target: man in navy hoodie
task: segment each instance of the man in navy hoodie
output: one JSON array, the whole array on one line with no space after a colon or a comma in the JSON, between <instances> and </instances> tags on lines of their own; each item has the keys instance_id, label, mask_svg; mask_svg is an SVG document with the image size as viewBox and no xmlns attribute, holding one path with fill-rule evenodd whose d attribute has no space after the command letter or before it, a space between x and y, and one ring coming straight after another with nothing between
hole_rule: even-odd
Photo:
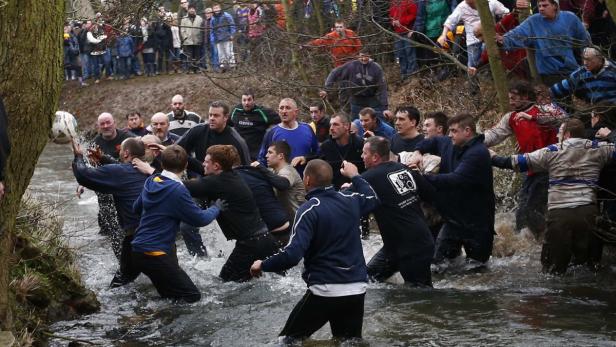
<instances>
[{"instance_id":1,"label":"man in navy hoodie","mask_svg":"<svg viewBox=\"0 0 616 347\"><path fill-rule=\"evenodd\" d=\"M117 287L133 281L137 276L130 276L131 270L130 243L133 237L135 230L139 224L139 215L133 212L132 206L139 196L147 176L133 167L131 161L136 158L142 158L145 154L145 147L142 141L136 138L128 138L121 143L119 156L122 163L116 164L110 164L97 167L88 167L83 159L83 152L81 146L73 141L74 159L72 165L74 176L79 184L98 193L112 194L120 225L124 235L120 251L120 268L111 282L111 287Z\"/></svg>"},{"instance_id":2,"label":"man in navy hoodie","mask_svg":"<svg viewBox=\"0 0 616 347\"><path fill-rule=\"evenodd\" d=\"M441 159L439 174L424 176L438 191L435 206L446 221L436 241L435 263L441 263L447 259L455 258L460 255L462 246L464 247L467 257L481 263L485 263L491 255L493 243L495 210L495 202L490 154L484 143L484 136L476 133L475 121L471 114L462 113L448 120L450 138L439 136L424 140L416 146L418 153L439 155ZM410 162L415 163L421 160L420 156Z\"/></svg>"},{"instance_id":3,"label":"man in navy hoodie","mask_svg":"<svg viewBox=\"0 0 616 347\"><path fill-rule=\"evenodd\" d=\"M183 148L177 145L171 145L161 152L163 171L148 178L141 194L134 204L134 211L141 214L141 219L132 244L133 274L137 275L141 272L148 276L156 288L161 297L194 302L200 300L200 292L185 272L180 267L174 254L175 238L181 221L191 225L200 227L210 224L225 207L225 202L219 199L208 210L203 210L196 205L180 178L187 166L187 155Z\"/></svg>"},{"instance_id":4,"label":"man in navy hoodie","mask_svg":"<svg viewBox=\"0 0 616 347\"><path fill-rule=\"evenodd\" d=\"M361 338L367 277L367 271L361 243L359 223L360 217L376 208L379 202L373 189L359 174L355 166L345 161L340 173L350 178L356 192L345 191L337 192L332 185L333 172L331 166L321 159L313 159L305 168L303 182L308 193L306 202L298 209L290 242L282 251L264 260L256 260L250 269L252 276L258 277L263 272L279 272L295 266L303 257L305 269L302 276L308 287L307 292L291 313L280 335L289 340L307 338L329 321L334 338Z\"/></svg>"}]
</instances>

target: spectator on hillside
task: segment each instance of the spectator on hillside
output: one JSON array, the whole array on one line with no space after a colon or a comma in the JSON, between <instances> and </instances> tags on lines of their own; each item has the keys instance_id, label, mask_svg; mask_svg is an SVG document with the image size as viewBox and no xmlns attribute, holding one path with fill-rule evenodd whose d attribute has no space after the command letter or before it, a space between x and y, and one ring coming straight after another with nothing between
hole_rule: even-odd
<instances>
[{"instance_id":1,"label":"spectator on hillside","mask_svg":"<svg viewBox=\"0 0 616 347\"><path fill-rule=\"evenodd\" d=\"M359 111L364 108L369 107L373 108L381 118L388 112L388 99L387 86L383 70L380 65L372 60L369 53L363 51L358 54L358 58L332 70L329 74L325 82L325 90L321 90L319 94L322 98L326 98L329 91L334 90L334 85L338 83L338 89L342 92L340 95L341 107L348 102L350 105L350 114L353 119L357 119L359 115Z\"/></svg>"},{"instance_id":2,"label":"spectator on hillside","mask_svg":"<svg viewBox=\"0 0 616 347\"><path fill-rule=\"evenodd\" d=\"M550 90L552 95L556 98L561 98L574 95L591 104L595 104L603 102L608 102L616 107L616 64L612 61L604 57L603 53L594 47L589 47L584 49L583 54L583 65L570 74L567 78L553 85Z\"/></svg>"},{"instance_id":3,"label":"spectator on hillside","mask_svg":"<svg viewBox=\"0 0 616 347\"><path fill-rule=\"evenodd\" d=\"M230 67L235 67L235 60L233 48L233 39L236 31L236 27L232 16L228 13L221 10L221 4L216 4L212 6L213 14L211 21L211 36L214 43L215 43L218 54L218 61L223 72Z\"/></svg>"},{"instance_id":4,"label":"spectator on hillside","mask_svg":"<svg viewBox=\"0 0 616 347\"><path fill-rule=\"evenodd\" d=\"M389 15L393 29L398 36L394 46L396 55L399 61L401 79L405 80L414 72L418 69L416 55L416 50L408 40L413 36L412 32L417 12L417 6L414 0L391 0L389 11Z\"/></svg>"},{"instance_id":5,"label":"spectator on hillside","mask_svg":"<svg viewBox=\"0 0 616 347\"><path fill-rule=\"evenodd\" d=\"M536 68L542 82L548 85L554 84L575 70L578 66L574 53L575 47L590 46L590 37L579 18L569 11L560 11L557 0L538 0L539 13L531 16L518 26L502 36L497 34L496 40L507 51L523 48L532 48L535 53Z\"/></svg>"},{"instance_id":6,"label":"spectator on hillside","mask_svg":"<svg viewBox=\"0 0 616 347\"><path fill-rule=\"evenodd\" d=\"M87 20L78 30L77 36L79 47L80 52L79 57L82 70L82 75L83 81L87 80L91 75L93 73L90 60L91 45L87 38L87 34L92 24L91 20Z\"/></svg>"},{"instance_id":7,"label":"spectator on hillside","mask_svg":"<svg viewBox=\"0 0 616 347\"><path fill-rule=\"evenodd\" d=\"M158 20L153 23L153 32L156 37L157 45L155 49L157 58L157 74L162 73L166 73L170 70L168 65L169 63L169 55L170 51L173 46L173 40L171 28L167 22L167 13L163 5L158 8Z\"/></svg>"},{"instance_id":8,"label":"spectator on hillside","mask_svg":"<svg viewBox=\"0 0 616 347\"><path fill-rule=\"evenodd\" d=\"M457 6L457 0L416 0L417 10L416 18L414 24L413 31L422 33L426 36L419 35L413 38L422 43L432 44L432 42L436 42L442 31L443 26L447 18ZM440 58L439 54L429 49L418 49L417 51L420 61L430 65ZM430 41L426 40L427 37Z\"/></svg>"},{"instance_id":9,"label":"spectator on hillside","mask_svg":"<svg viewBox=\"0 0 616 347\"><path fill-rule=\"evenodd\" d=\"M121 32L120 36L117 37L116 42L116 47L118 60L118 70L120 75L122 75L121 79L130 79L131 65L133 54L135 48L133 39L128 33L128 26L123 27L125 30Z\"/></svg>"},{"instance_id":10,"label":"spectator on hillside","mask_svg":"<svg viewBox=\"0 0 616 347\"><path fill-rule=\"evenodd\" d=\"M186 56L184 69L186 73L197 73L199 70L199 62L201 58L201 46L203 42L203 33L201 29L203 24L203 20L201 16L197 15L195 6L189 4L188 11L188 15L180 20L180 31L183 49Z\"/></svg>"},{"instance_id":11,"label":"spectator on hillside","mask_svg":"<svg viewBox=\"0 0 616 347\"><path fill-rule=\"evenodd\" d=\"M266 28L264 21L264 11L263 6L259 3L251 3L250 6L250 10L248 18L249 25L248 32L248 36L253 42L258 39L262 36Z\"/></svg>"},{"instance_id":12,"label":"spectator on hillside","mask_svg":"<svg viewBox=\"0 0 616 347\"><path fill-rule=\"evenodd\" d=\"M79 59L79 44L77 35L73 29L71 25L64 25L63 44L64 62L64 66L65 76L66 80L74 80L79 79L80 85L85 86L85 85L82 79L81 70L78 59Z\"/></svg>"},{"instance_id":13,"label":"spectator on hillside","mask_svg":"<svg viewBox=\"0 0 616 347\"><path fill-rule=\"evenodd\" d=\"M209 66L214 72L218 72L218 54L214 43L211 36L211 19L213 15L212 7L204 8L203 14L203 18L204 18L202 26L203 33L202 56L201 66L206 69L208 68L208 59L210 64Z\"/></svg>"},{"instance_id":14,"label":"spectator on hillside","mask_svg":"<svg viewBox=\"0 0 616 347\"><path fill-rule=\"evenodd\" d=\"M181 55L181 41L179 29L178 24L178 20L170 15L167 20L170 27L172 38L172 47L170 50L170 54L169 59L172 65L174 74L180 72L180 66L182 58ZM171 70L168 71L171 73Z\"/></svg>"},{"instance_id":15,"label":"spectator on hillside","mask_svg":"<svg viewBox=\"0 0 616 347\"><path fill-rule=\"evenodd\" d=\"M155 52L155 48L157 47L156 36L154 35L153 28L149 23L146 18L141 18L141 30L143 41L143 47L142 54L144 65L144 71L146 76L150 77L155 76L156 71Z\"/></svg>"},{"instance_id":16,"label":"spectator on hillside","mask_svg":"<svg viewBox=\"0 0 616 347\"><path fill-rule=\"evenodd\" d=\"M442 47L446 46L447 34L455 29L459 22L463 22L466 35L466 43L468 55L468 60L467 65L470 67L476 67L478 63L481 52L481 48L482 44L474 34L473 30L480 22L479 15L475 5L476 0L463 0L454 10L444 23L442 32L437 41ZM494 17L499 17L508 14L509 10L503 4L496 0L489 0L488 4L491 12Z\"/></svg>"},{"instance_id":17,"label":"spectator on hillside","mask_svg":"<svg viewBox=\"0 0 616 347\"><path fill-rule=\"evenodd\" d=\"M337 20L334 25L334 29L322 37L308 42L304 47L322 47L328 49L333 60L334 66L337 67L341 66L347 62L353 60L357 54L361 49L362 45L361 41L353 30L346 28L343 20Z\"/></svg>"},{"instance_id":18,"label":"spectator on hillside","mask_svg":"<svg viewBox=\"0 0 616 347\"><path fill-rule=\"evenodd\" d=\"M90 56L90 60L95 81L96 84L100 82L101 74L101 65L103 65L103 56L105 53L106 49L104 41L107 37L103 33L101 28L100 30L98 24L92 24L89 29L87 33L87 42L91 45Z\"/></svg>"},{"instance_id":19,"label":"spectator on hillside","mask_svg":"<svg viewBox=\"0 0 616 347\"><path fill-rule=\"evenodd\" d=\"M529 75L528 67L526 61L526 49L517 49L509 51L500 50L500 55L503 66L507 71L512 73L517 77L521 79L528 79ZM495 26L495 33L502 35L519 25L518 16L518 11L514 11L504 16ZM477 66L469 67L468 70L470 76L475 75L478 67L489 63L487 48L484 45ZM483 43L483 31L480 23L474 28L474 35Z\"/></svg>"}]
</instances>

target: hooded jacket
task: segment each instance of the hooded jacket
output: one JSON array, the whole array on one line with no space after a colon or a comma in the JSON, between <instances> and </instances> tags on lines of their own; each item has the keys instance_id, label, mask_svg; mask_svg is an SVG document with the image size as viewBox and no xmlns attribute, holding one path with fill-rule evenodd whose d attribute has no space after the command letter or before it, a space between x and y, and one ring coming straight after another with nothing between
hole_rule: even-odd
<instances>
[{"instance_id":1,"label":"hooded jacket","mask_svg":"<svg viewBox=\"0 0 616 347\"><path fill-rule=\"evenodd\" d=\"M133 209L136 214L141 214L140 224L136 231L132 246L134 252L140 252L163 251L170 254L175 243L175 238L181 221L193 226L205 226L212 222L218 215L220 211L217 207L213 206L203 211L193 201L188 191L183 184L160 174L156 174L148 178L139 197L133 205Z\"/></svg>"},{"instance_id":2,"label":"hooded jacket","mask_svg":"<svg viewBox=\"0 0 616 347\"><path fill-rule=\"evenodd\" d=\"M134 213L132 206L139 196L147 176L136 169L129 163L103 165L99 167L87 167L82 156L75 156L72 166L74 175L78 183L83 186L94 191L106 194L112 194L117 212L120 226L124 229L136 228L139 224L139 215Z\"/></svg>"},{"instance_id":3,"label":"hooded jacket","mask_svg":"<svg viewBox=\"0 0 616 347\"><path fill-rule=\"evenodd\" d=\"M361 243L359 225L360 217L370 212L379 205L379 201L375 192L367 182L360 176L354 176L352 181L355 192L346 191L336 192L332 186L314 189L308 193L306 202L298 209L292 231L292 235L288 245L278 253L264 260L262 264L263 272L278 272L295 266L303 258L305 267L302 277L309 286L317 284L339 284L361 282L367 282L367 271Z\"/></svg>"}]
</instances>

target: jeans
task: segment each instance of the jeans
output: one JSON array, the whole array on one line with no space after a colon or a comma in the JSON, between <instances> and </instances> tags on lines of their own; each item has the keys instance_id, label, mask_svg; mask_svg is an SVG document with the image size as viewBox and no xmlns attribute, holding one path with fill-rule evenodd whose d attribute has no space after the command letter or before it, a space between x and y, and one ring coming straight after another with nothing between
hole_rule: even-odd
<instances>
[{"instance_id":1,"label":"jeans","mask_svg":"<svg viewBox=\"0 0 616 347\"><path fill-rule=\"evenodd\" d=\"M90 57L89 53L81 53L80 56L81 65L82 69L82 76L84 80L88 78L92 73L90 63Z\"/></svg>"},{"instance_id":2,"label":"jeans","mask_svg":"<svg viewBox=\"0 0 616 347\"><path fill-rule=\"evenodd\" d=\"M107 78L113 76L114 71L113 66L113 60L114 60L111 54L111 50L107 49L103 55L103 62Z\"/></svg>"},{"instance_id":3,"label":"jeans","mask_svg":"<svg viewBox=\"0 0 616 347\"><path fill-rule=\"evenodd\" d=\"M142 53L143 58L145 67L145 74L149 76L155 74L155 69L156 71L155 64L155 53Z\"/></svg>"},{"instance_id":4,"label":"jeans","mask_svg":"<svg viewBox=\"0 0 616 347\"><path fill-rule=\"evenodd\" d=\"M470 67L477 67L479 63L480 58L482 49L482 43L480 42L478 43L472 44L467 46L467 55L468 59L467 66Z\"/></svg>"},{"instance_id":5,"label":"jeans","mask_svg":"<svg viewBox=\"0 0 616 347\"><path fill-rule=\"evenodd\" d=\"M137 75L139 75L141 72L141 67L138 55L136 54L134 54L131 59L131 73Z\"/></svg>"},{"instance_id":6,"label":"jeans","mask_svg":"<svg viewBox=\"0 0 616 347\"><path fill-rule=\"evenodd\" d=\"M103 59L102 55L93 55L91 54L89 58L90 58L90 63L92 68L91 72L96 80L99 80L101 75L101 66L103 63Z\"/></svg>"},{"instance_id":7,"label":"jeans","mask_svg":"<svg viewBox=\"0 0 616 347\"><path fill-rule=\"evenodd\" d=\"M418 69L417 61L416 56L416 48L412 46L410 42L404 39L406 37L402 36L396 40L394 44L396 55L399 59L401 77L405 78L409 76Z\"/></svg>"},{"instance_id":8,"label":"jeans","mask_svg":"<svg viewBox=\"0 0 616 347\"><path fill-rule=\"evenodd\" d=\"M119 57L118 66L118 73L127 79L130 78L130 74L132 57L128 56L130 57Z\"/></svg>"},{"instance_id":9,"label":"jeans","mask_svg":"<svg viewBox=\"0 0 616 347\"><path fill-rule=\"evenodd\" d=\"M233 41L225 41L216 43L216 48L218 52L218 60L221 67L235 66L235 59L233 49Z\"/></svg>"}]
</instances>

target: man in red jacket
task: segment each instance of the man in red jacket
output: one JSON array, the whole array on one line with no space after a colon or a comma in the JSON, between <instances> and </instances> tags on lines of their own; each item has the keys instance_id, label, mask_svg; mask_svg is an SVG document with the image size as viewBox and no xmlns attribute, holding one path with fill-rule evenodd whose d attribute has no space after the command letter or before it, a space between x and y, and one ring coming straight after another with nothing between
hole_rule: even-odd
<instances>
[{"instance_id":1,"label":"man in red jacket","mask_svg":"<svg viewBox=\"0 0 616 347\"><path fill-rule=\"evenodd\" d=\"M343 20L336 20L334 30L322 37L309 42L306 46L319 47L324 47L328 48L333 59L334 65L336 68L353 59L361 49L362 45L361 41L353 30L346 28Z\"/></svg>"},{"instance_id":2,"label":"man in red jacket","mask_svg":"<svg viewBox=\"0 0 616 347\"><path fill-rule=\"evenodd\" d=\"M408 40L412 37L412 30L417 12L417 6L413 0L391 0L389 12L392 27L399 36L396 41L394 47L399 61L402 81L407 78L417 69L416 50Z\"/></svg>"},{"instance_id":3,"label":"man in red jacket","mask_svg":"<svg viewBox=\"0 0 616 347\"><path fill-rule=\"evenodd\" d=\"M552 125L554 121L553 115L544 113L535 103L536 94L529 82L521 81L512 84L509 89L509 102L511 110L502 117L498 124L484 133L485 138L484 142L486 146L490 147L502 142L513 134L517 141L520 153L530 153L553 144L557 142L557 129ZM529 171L523 183L518 196L518 208L516 212L516 228L519 232L526 225L538 240L543 235L545 227L545 216L547 205L548 175L544 173L534 173Z\"/></svg>"}]
</instances>

